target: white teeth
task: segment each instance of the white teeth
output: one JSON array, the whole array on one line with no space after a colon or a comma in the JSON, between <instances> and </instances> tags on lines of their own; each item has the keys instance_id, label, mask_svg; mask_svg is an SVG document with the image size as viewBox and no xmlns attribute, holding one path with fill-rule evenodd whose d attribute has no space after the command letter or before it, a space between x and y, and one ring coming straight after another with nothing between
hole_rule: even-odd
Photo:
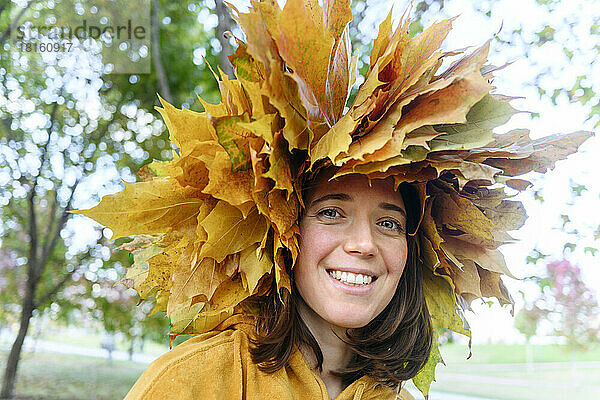
<instances>
[{"instance_id":1,"label":"white teeth","mask_svg":"<svg viewBox=\"0 0 600 400\"><path fill-rule=\"evenodd\" d=\"M356 275L352 273L348 273L347 278L347 283L355 284L356 282Z\"/></svg>"},{"instance_id":2,"label":"white teeth","mask_svg":"<svg viewBox=\"0 0 600 400\"><path fill-rule=\"evenodd\" d=\"M359 274L354 274L354 273L336 270L335 271L331 270L329 273L332 277L346 284L353 286L358 286L367 285L372 282L372 276Z\"/></svg>"}]
</instances>

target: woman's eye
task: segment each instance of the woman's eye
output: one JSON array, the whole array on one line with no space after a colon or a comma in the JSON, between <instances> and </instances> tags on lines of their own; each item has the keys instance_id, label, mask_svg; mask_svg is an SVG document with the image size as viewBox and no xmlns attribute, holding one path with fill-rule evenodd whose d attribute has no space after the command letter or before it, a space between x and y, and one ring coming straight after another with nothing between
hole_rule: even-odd
<instances>
[{"instance_id":1,"label":"woman's eye","mask_svg":"<svg viewBox=\"0 0 600 400\"><path fill-rule=\"evenodd\" d=\"M403 231L403 228L401 224L394 220L388 219L389 220L384 220L379 223L383 228L394 231L401 232Z\"/></svg>"},{"instance_id":2,"label":"woman's eye","mask_svg":"<svg viewBox=\"0 0 600 400\"><path fill-rule=\"evenodd\" d=\"M318 215L322 216L328 219L332 219L336 218L340 216L340 213L336 210L332 208L328 208L320 211L319 211Z\"/></svg>"}]
</instances>

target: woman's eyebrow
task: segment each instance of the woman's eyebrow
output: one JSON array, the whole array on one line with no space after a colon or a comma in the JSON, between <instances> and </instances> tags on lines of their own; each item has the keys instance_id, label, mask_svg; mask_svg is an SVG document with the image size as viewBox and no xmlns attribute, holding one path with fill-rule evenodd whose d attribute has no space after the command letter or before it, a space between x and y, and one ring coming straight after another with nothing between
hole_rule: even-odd
<instances>
[{"instance_id":1,"label":"woman's eyebrow","mask_svg":"<svg viewBox=\"0 0 600 400\"><path fill-rule=\"evenodd\" d=\"M312 205L329 200L351 201L354 199L350 195L343 193L334 193L332 194L328 194L321 197L312 201L310 205ZM399 212L406 218L406 213L404 209L397 205L391 203L383 202L378 204L379 208L386 210Z\"/></svg>"},{"instance_id":2,"label":"woman's eyebrow","mask_svg":"<svg viewBox=\"0 0 600 400\"><path fill-rule=\"evenodd\" d=\"M385 209L386 210L395 211L400 213L405 217L406 217L406 213L405 210L398 206L398 205L390 203L385 203L385 202L379 204L379 208Z\"/></svg>"},{"instance_id":3,"label":"woman's eyebrow","mask_svg":"<svg viewBox=\"0 0 600 400\"><path fill-rule=\"evenodd\" d=\"M343 193L336 193L332 194L328 194L321 197L312 201L310 205L314 205L314 204L329 200L331 200L352 201L353 199L350 195Z\"/></svg>"}]
</instances>

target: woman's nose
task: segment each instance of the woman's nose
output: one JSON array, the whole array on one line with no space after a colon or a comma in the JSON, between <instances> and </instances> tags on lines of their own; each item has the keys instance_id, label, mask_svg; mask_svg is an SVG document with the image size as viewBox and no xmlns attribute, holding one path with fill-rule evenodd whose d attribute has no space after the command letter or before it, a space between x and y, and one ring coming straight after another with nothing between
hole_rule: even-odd
<instances>
[{"instance_id":1,"label":"woman's nose","mask_svg":"<svg viewBox=\"0 0 600 400\"><path fill-rule=\"evenodd\" d=\"M372 230L369 221L355 221L349 225L344 244L344 249L347 253L367 257L377 255L377 247L375 243Z\"/></svg>"}]
</instances>

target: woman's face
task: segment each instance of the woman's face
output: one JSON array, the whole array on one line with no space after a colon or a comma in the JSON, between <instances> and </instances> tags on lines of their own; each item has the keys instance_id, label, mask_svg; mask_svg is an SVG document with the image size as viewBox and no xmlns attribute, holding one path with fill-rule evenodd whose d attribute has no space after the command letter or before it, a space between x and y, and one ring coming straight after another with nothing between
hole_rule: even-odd
<instances>
[{"instance_id":1,"label":"woman's face","mask_svg":"<svg viewBox=\"0 0 600 400\"><path fill-rule=\"evenodd\" d=\"M406 224L406 211L401 195L393 190L393 180L372 180L370 185L365 175L346 175L329 182L324 177L317 181L315 187L309 190L306 200L306 211L300 222L300 251L294 270L295 281L299 292L307 305L322 319L333 325L346 328L358 328L366 325L382 312L393 296L405 266L407 255Z\"/></svg>"}]
</instances>

